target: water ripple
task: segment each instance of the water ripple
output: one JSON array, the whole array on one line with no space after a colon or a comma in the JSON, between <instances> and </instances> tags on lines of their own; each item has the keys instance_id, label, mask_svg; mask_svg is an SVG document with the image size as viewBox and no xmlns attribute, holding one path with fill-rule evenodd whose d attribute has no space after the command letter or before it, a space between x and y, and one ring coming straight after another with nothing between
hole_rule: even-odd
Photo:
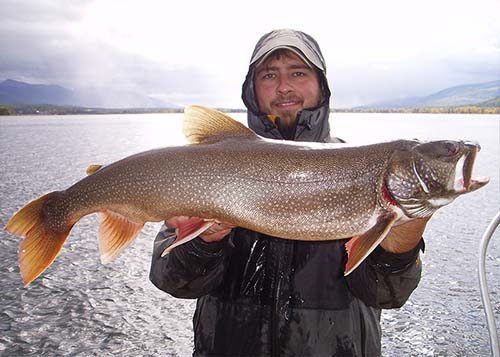
<instances>
[{"instance_id":1,"label":"water ripple","mask_svg":"<svg viewBox=\"0 0 500 357\"><path fill-rule=\"evenodd\" d=\"M158 224L148 224L138 238L117 261L107 266L100 265L96 241L98 224L94 215L79 221L53 265L27 288L22 288L17 265L18 239L0 231L0 289L2 309L0 313L0 355L100 356L112 355L171 356L190 356L192 349L192 315L196 303L192 300L176 299L157 290L149 281L148 275L153 238L159 228ZM492 182L484 189L456 201L453 205L436 213L426 232L427 253L423 256L424 272L421 283L406 305L402 309L384 311L382 316L383 350L385 356L480 356L489 354L488 337L476 279L477 248L483 231L500 207L499 152L498 128L498 120L487 116L474 117L454 116L452 127L448 117L406 115L404 120L395 120L393 116L380 116L374 123L370 116L337 114L335 125L336 134L346 139L369 140L444 134L459 138L466 131L470 138L480 141L483 149L478 157L479 173L492 175ZM135 152L182 142L179 117L166 115L146 116L16 117L0 119L0 164L2 168L0 184L0 225L4 225L13 212L26 202L44 193L70 185L81 178L90 163L108 163ZM500 241L497 233L492 241L487 263L488 279L495 313L500 316ZM432 121L432 130L425 130L420 120ZM391 131L384 130L383 120L390 121ZM478 125L465 125L475 119Z\"/></svg>"}]
</instances>

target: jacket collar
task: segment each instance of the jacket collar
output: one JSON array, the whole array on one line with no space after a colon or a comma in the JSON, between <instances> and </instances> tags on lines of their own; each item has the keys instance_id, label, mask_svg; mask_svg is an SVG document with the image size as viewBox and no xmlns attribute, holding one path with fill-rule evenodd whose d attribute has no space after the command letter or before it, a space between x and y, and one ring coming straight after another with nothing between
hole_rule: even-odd
<instances>
[{"instance_id":1,"label":"jacket collar","mask_svg":"<svg viewBox=\"0 0 500 357\"><path fill-rule=\"evenodd\" d=\"M330 142L330 130L328 118L329 116L329 109L327 105L312 109L305 109L298 113L297 124L294 138L291 140L298 141L321 142ZM247 114L248 123L249 127L259 135L267 138L278 139L284 139L284 138L272 120L265 114L259 113L255 113L249 110Z\"/></svg>"}]
</instances>

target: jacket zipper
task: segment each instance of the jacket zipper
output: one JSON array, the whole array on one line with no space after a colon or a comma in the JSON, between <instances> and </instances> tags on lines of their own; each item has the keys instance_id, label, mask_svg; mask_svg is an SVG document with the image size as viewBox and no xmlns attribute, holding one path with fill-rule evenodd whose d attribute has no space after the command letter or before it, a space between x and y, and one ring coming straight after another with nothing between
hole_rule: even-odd
<instances>
[{"instance_id":1,"label":"jacket zipper","mask_svg":"<svg viewBox=\"0 0 500 357\"><path fill-rule=\"evenodd\" d=\"M279 298L280 282L281 278L280 273L281 266L280 261L282 259L277 259L277 263L274 269L275 282L273 288L272 302L271 317L271 340L272 356L279 356Z\"/></svg>"},{"instance_id":2,"label":"jacket zipper","mask_svg":"<svg viewBox=\"0 0 500 357\"><path fill-rule=\"evenodd\" d=\"M296 241L291 244L286 244L282 246L278 246L278 252L274 251L273 253L281 253L275 255L281 257L276 260L276 265L272 268L274 268L275 283L273 284L271 316L271 356L280 356L280 344L281 340L280 335L280 321L283 319L288 319L288 301L285 301L284 297L288 296L290 287L290 272L296 245Z\"/></svg>"}]
</instances>

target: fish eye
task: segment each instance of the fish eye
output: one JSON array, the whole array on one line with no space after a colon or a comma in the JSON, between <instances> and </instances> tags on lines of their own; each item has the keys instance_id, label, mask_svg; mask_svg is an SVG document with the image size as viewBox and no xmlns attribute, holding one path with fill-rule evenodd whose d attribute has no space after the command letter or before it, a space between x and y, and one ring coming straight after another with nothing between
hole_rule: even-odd
<instances>
[{"instance_id":1,"label":"fish eye","mask_svg":"<svg viewBox=\"0 0 500 357\"><path fill-rule=\"evenodd\" d=\"M456 155L459 151L460 149L458 144L454 142L449 141L444 143L445 154L448 156L452 156Z\"/></svg>"}]
</instances>

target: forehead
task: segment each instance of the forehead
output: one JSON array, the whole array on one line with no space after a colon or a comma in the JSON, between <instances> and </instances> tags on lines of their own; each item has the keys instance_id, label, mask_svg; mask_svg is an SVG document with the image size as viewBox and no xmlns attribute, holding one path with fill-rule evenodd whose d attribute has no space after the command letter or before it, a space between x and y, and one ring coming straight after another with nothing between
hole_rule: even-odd
<instances>
[{"instance_id":1,"label":"forehead","mask_svg":"<svg viewBox=\"0 0 500 357\"><path fill-rule=\"evenodd\" d=\"M271 67L276 67L279 63L283 62L287 62L288 65L292 65L296 68L310 68L310 66L305 63L298 55L291 51L286 49L279 49L270 54L262 63L257 66L256 70L259 71L264 69L268 69Z\"/></svg>"}]
</instances>

